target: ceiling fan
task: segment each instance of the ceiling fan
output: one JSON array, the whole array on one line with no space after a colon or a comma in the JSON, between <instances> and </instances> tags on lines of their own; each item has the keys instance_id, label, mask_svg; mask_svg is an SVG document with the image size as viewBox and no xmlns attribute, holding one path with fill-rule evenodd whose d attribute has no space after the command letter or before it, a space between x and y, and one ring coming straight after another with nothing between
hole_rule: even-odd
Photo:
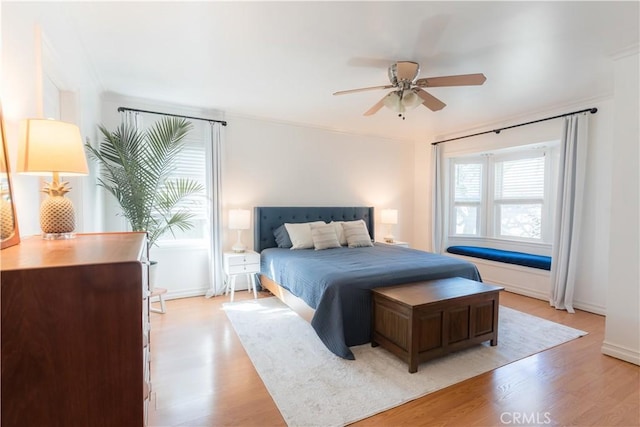
<instances>
[{"instance_id":1,"label":"ceiling fan","mask_svg":"<svg viewBox=\"0 0 640 427\"><path fill-rule=\"evenodd\" d=\"M407 109L414 108L421 104L433 111L441 110L447 105L421 88L430 87L464 86L481 85L485 82L486 78L482 73L421 78L416 80L421 67L418 63L410 61L399 61L389 66L388 73L390 84L386 85L347 90L335 92L334 95L340 95L365 91L383 89L394 89L363 114L369 116L374 114L385 106L397 112L399 117L404 118L404 113Z\"/></svg>"}]
</instances>

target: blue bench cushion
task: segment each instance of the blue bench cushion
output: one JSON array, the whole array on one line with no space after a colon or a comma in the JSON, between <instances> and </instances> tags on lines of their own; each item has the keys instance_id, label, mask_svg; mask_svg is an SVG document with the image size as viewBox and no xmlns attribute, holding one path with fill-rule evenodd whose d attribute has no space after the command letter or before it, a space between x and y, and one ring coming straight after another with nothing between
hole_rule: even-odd
<instances>
[{"instance_id":1,"label":"blue bench cushion","mask_svg":"<svg viewBox=\"0 0 640 427\"><path fill-rule=\"evenodd\" d=\"M547 270L551 270L551 257L512 251L501 250L490 248L470 246L452 246L447 248L447 252L455 254L491 260L506 263Z\"/></svg>"}]
</instances>

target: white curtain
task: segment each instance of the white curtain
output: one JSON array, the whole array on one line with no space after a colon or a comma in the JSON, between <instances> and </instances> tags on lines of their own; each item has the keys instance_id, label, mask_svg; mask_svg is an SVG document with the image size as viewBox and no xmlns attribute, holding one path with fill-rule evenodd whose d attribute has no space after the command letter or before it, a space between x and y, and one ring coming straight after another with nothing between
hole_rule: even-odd
<instances>
[{"instance_id":1,"label":"white curtain","mask_svg":"<svg viewBox=\"0 0 640 427\"><path fill-rule=\"evenodd\" d=\"M209 250L210 287L205 296L208 298L221 294L224 289L223 258L222 225L222 150L221 124L216 122L209 122L210 128L210 144L206 144L210 149L210 170L208 174L207 190L208 192L210 225Z\"/></svg>"},{"instance_id":2,"label":"white curtain","mask_svg":"<svg viewBox=\"0 0 640 427\"><path fill-rule=\"evenodd\" d=\"M127 110L121 111L121 121L127 125L135 127L136 129L140 129L142 126L142 119L141 115L137 112Z\"/></svg>"},{"instance_id":3,"label":"white curtain","mask_svg":"<svg viewBox=\"0 0 640 427\"><path fill-rule=\"evenodd\" d=\"M127 110L122 110L120 116L121 120L121 124L127 125L132 127L138 130L142 130L143 126L143 120L142 115L138 112ZM119 229L124 230L131 230L131 225L125 217L119 213L116 217L118 219L113 219L110 221L119 222ZM115 199L107 195L106 202L110 205L114 207L110 209L117 209L117 212L121 212L121 209L119 205L117 205Z\"/></svg>"},{"instance_id":4,"label":"white curtain","mask_svg":"<svg viewBox=\"0 0 640 427\"><path fill-rule=\"evenodd\" d=\"M433 172L432 205L432 251L435 253L443 253L445 249L444 247L446 239L446 212L444 204L444 182L443 167L442 150L439 145L434 145L432 151L432 168Z\"/></svg>"},{"instance_id":5,"label":"white curtain","mask_svg":"<svg viewBox=\"0 0 640 427\"><path fill-rule=\"evenodd\" d=\"M564 119L559 168L558 190L556 208L555 226L552 257L550 303L553 307L573 313L573 300L576 277L576 267L578 256L583 194L586 164L588 117L584 114L575 114Z\"/></svg>"}]
</instances>

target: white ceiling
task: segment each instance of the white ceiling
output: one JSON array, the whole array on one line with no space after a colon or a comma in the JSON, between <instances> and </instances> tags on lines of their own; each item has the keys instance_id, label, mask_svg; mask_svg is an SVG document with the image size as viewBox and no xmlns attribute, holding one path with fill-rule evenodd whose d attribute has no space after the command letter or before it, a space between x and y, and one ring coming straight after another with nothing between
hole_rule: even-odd
<instances>
[{"instance_id":1,"label":"white ceiling","mask_svg":"<svg viewBox=\"0 0 640 427\"><path fill-rule=\"evenodd\" d=\"M47 3L46 20L66 21L67 30L76 32L104 90L131 96L245 115L399 139L417 140L612 94L613 86L613 55L639 44L639 2L446 2L94 2ZM407 113L404 121L385 107L372 117L361 115L389 91L381 90L333 97L334 91L387 84L387 65L397 60L411 60L421 63L420 77L483 72L488 79L483 86L428 89L448 106L436 113L421 106Z\"/></svg>"}]
</instances>

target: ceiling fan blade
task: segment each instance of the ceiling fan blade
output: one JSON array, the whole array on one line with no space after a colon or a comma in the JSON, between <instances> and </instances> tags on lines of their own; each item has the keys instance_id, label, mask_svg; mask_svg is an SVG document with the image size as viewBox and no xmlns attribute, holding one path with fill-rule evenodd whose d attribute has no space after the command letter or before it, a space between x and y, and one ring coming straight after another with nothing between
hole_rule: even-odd
<instances>
[{"instance_id":1,"label":"ceiling fan blade","mask_svg":"<svg viewBox=\"0 0 640 427\"><path fill-rule=\"evenodd\" d=\"M423 100L422 104L428 108L433 111L437 111L442 109L447 105L432 95L421 89L413 89L414 92Z\"/></svg>"},{"instance_id":2,"label":"ceiling fan blade","mask_svg":"<svg viewBox=\"0 0 640 427\"><path fill-rule=\"evenodd\" d=\"M391 85L386 85L382 86L370 87L355 89L339 91L332 94L334 95L340 95L354 93L372 90L387 89L393 88L395 86Z\"/></svg>"},{"instance_id":3,"label":"ceiling fan blade","mask_svg":"<svg viewBox=\"0 0 640 427\"><path fill-rule=\"evenodd\" d=\"M374 114L380 110L383 107L385 98L388 96L386 94L385 97L384 97L363 114L365 116L369 116Z\"/></svg>"},{"instance_id":4,"label":"ceiling fan blade","mask_svg":"<svg viewBox=\"0 0 640 427\"><path fill-rule=\"evenodd\" d=\"M477 85L481 85L486 81L486 77L481 72L476 74L456 75L448 76L425 78L418 79L415 83L416 86L421 87L435 87L458 86Z\"/></svg>"}]
</instances>

